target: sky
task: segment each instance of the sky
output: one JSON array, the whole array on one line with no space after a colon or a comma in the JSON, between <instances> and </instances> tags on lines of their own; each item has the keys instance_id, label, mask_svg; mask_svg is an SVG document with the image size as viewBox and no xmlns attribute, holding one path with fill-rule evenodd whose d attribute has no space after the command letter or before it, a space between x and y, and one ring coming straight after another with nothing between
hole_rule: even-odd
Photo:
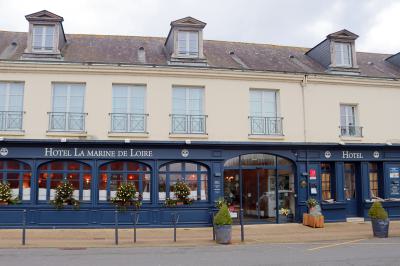
<instances>
[{"instance_id":1,"label":"sky","mask_svg":"<svg viewBox=\"0 0 400 266\"><path fill-rule=\"evenodd\" d=\"M166 37L170 27L170 22L187 16L191 16L207 23L204 32L204 38L210 40L219 40L258 43L306 47L312 47L324 40L327 34L346 28L360 36L355 43L357 51L375 52L392 54L400 52L400 0L66 0L62 1L52 0L0 0L0 30L19 31L28 31L28 24L24 16L44 9L64 17L63 27L66 33L70 33L152 36Z\"/></svg>"}]
</instances>

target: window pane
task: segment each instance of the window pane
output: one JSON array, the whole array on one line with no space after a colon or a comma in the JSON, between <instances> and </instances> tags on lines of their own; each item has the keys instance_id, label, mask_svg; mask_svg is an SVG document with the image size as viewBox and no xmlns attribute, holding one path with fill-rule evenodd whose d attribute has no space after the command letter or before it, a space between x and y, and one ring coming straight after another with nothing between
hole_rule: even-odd
<instances>
[{"instance_id":1,"label":"window pane","mask_svg":"<svg viewBox=\"0 0 400 266\"><path fill-rule=\"evenodd\" d=\"M111 170L114 171L122 171L124 167L124 163L122 162L115 162L111 163Z\"/></svg>"},{"instance_id":2,"label":"window pane","mask_svg":"<svg viewBox=\"0 0 400 266\"><path fill-rule=\"evenodd\" d=\"M84 176L83 185L82 200L85 201L90 201L91 199L91 179L92 179L90 174L85 174Z\"/></svg>"},{"instance_id":3,"label":"window pane","mask_svg":"<svg viewBox=\"0 0 400 266\"><path fill-rule=\"evenodd\" d=\"M101 175L100 173L99 188L99 200L102 201L106 201L107 199L107 187L108 175L104 173L102 173Z\"/></svg>"},{"instance_id":4,"label":"window pane","mask_svg":"<svg viewBox=\"0 0 400 266\"><path fill-rule=\"evenodd\" d=\"M158 189L159 193L158 194L159 200L165 200L166 198L166 175L164 174L159 174L159 185Z\"/></svg>"},{"instance_id":5,"label":"window pane","mask_svg":"<svg viewBox=\"0 0 400 266\"><path fill-rule=\"evenodd\" d=\"M24 173L23 176L23 191L22 200L30 200L31 188L31 173Z\"/></svg>"},{"instance_id":6,"label":"window pane","mask_svg":"<svg viewBox=\"0 0 400 266\"><path fill-rule=\"evenodd\" d=\"M48 174L46 173L41 173L39 174L38 185L39 189L38 190L38 200L46 200L47 190L47 182Z\"/></svg>"}]
</instances>

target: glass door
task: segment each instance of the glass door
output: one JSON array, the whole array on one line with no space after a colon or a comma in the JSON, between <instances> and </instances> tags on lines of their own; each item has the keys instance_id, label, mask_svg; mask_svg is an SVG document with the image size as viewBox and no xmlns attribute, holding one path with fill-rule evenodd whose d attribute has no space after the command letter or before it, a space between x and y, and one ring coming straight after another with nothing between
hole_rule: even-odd
<instances>
[{"instance_id":1,"label":"glass door","mask_svg":"<svg viewBox=\"0 0 400 266\"><path fill-rule=\"evenodd\" d=\"M345 176L344 189L345 197L347 204L347 216L353 217L358 215L358 203L357 199L358 195L356 187L356 165L353 163L345 163L344 166L344 178Z\"/></svg>"}]
</instances>

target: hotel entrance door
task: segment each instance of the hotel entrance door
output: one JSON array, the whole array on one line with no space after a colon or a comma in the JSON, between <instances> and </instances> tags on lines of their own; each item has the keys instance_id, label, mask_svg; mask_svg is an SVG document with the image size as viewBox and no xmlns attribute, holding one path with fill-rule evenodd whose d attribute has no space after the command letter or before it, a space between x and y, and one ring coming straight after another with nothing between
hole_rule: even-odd
<instances>
[{"instance_id":1,"label":"hotel entrance door","mask_svg":"<svg viewBox=\"0 0 400 266\"><path fill-rule=\"evenodd\" d=\"M232 212L238 213L240 209L240 199L242 199L243 214L245 222L269 222L273 223L278 222L289 222L294 221L295 201L294 173L291 161L276 156L265 154L248 154L228 160L225 164L224 177L224 196ZM242 185L240 182L240 175L242 178ZM241 191L240 185L243 187Z\"/></svg>"}]
</instances>

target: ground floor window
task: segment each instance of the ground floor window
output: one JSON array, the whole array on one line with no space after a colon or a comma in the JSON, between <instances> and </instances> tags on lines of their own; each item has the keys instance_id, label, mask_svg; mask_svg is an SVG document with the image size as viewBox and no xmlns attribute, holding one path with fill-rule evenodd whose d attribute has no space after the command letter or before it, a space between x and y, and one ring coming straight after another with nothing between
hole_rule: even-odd
<instances>
[{"instance_id":1,"label":"ground floor window","mask_svg":"<svg viewBox=\"0 0 400 266\"><path fill-rule=\"evenodd\" d=\"M38 191L38 201L48 201L54 199L57 186L62 182L68 181L74 187L73 197L80 201L90 201L91 197L91 180L92 182L91 168L86 164L74 161L53 161L39 166Z\"/></svg>"},{"instance_id":2,"label":"ground floor window","mask_svg":"<svg viewBox=\"0 0 400 266\"><path fill-rule=\"evenodd\" d=\"M378 164L376 163L370 163L368 164L369 168L369 180L370 196L371 198L375 198L379 197L379 175Z\"/></svg>"},{"instance_id":3,"label":"ground floor window","mask_svg":"<svg viewBox=\"0 0 400 266\"><path fill-rule=\"evenodd\" d=\"M356 165L353 163L345 163L344 166L344 170L345 178L344 187L345 197L347 200L351 200L356 198Z\"/></svg>"},{"instance_id":4,"label":"ground floor window","mask_svg":"<svg viewBox=\"0 0 400 266\"><path fill-rule=\"evenodd\" d=\"M142 163L137 162L133 161L117 161L105 164L100 167L99 188L99 201L108 201L115 196L118 188L121 184L128 183L132 183L135 185L138 195L140 194L144 201L151 201L151 195L150 193L151 189L150 183L151 175L151 171L150 167Z\"/></svg>"},{"instance_id":5,"label":"ground floor window","mask_svg":"<svg viewBox=\"0 0 400 266\"><path fill-rule=\"evenodd\" d=\"M15 160L0 160L0 182L7 183L9 184L12 190L13 196L18 198L19 200L26 201L30 201L31 189L31 178L32 174L31 169L29 165Z\"/></svg>"},{"instance_id":6,"label":"ground floor window","mask_svg":"<svg viewBox=\"0 0 400 266\"><path fill-rule=\"evenodd\" d=\"M200 200L204 201L208 200L208 169L204 166L200 164L196 163L188 162L176 162L162 165L159 169L159 200L163 201L167 198L173 198L174 196L173 187L177 181L183 181L190 187L191 191L190 197L191 199L200 201Z\"/></svg>"},{"instance_id":7,"label":"ground floor window","mask_svg":"<svg viewBox=\"0 0 400 266\"><path fill-rule=\"evenodd\" d=\"M331 163L321 163L321 184L322 200L328 201L329 200L335 199L334 187L334 183L333 166Z\"/></svg>"}]
</instances>

